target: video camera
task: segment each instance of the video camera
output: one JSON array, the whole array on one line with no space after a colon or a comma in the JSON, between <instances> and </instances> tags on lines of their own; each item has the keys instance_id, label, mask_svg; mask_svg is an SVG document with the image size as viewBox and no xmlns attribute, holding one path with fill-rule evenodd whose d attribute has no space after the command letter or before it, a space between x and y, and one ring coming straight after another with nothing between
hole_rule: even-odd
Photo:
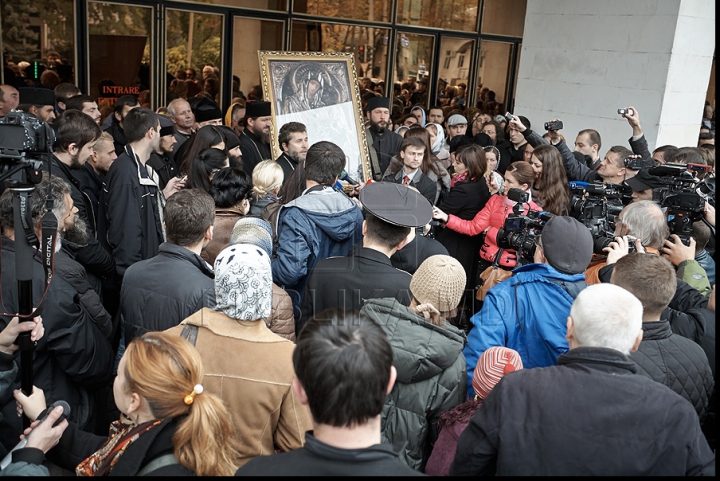
<instances>
[{"instance_id":1,"label":"video camera","mask_svg":"<svg viewBox=\"0 0 720 481\"><path fill-rule=\"evenodd\" d=\"M27 174L25 181L34 184L39 183L41 179L40 169L42 168L43 157L51 153L56 138L55 133L51 126L38 120L35 116L19 111L12 111L0 119L0 180L10 179L10 187L15 182L24 183L17 175L13 178L13 174L19 174L25 169Z\"/></svg>"},{"instance_id":2,"label":"video camera","mask_svg":"<svg viewBox=\"0 0 720 481\"><path fill-rule=\"evenodd\" d=\"M623 186L612 184L590 184L583 182L569 182L569 187L572 194L570 214L584 224L589 230L593 238L594 244L593 250L596 255L604 254L603 249L614 240L615 219L624 207L623 202L627 194Z\"/></svg>"},{"instance_id":3,"label":"video camera","mask_svg":"<svg viewBox=\"0 0 720 481\"><path fill-rule=\"evenodd\" d=\"M544 226L554 215L548 212L544 212L529 210L526 216L523 212L523 206L529 203L529 193L518 188L513 188L508 191L507 197L516 202L513 208L513 213L507 217L503 226L498 232L496 240L499 247L505 249L514 249L517 253L517 264L522 265L533 262L536 247L535 242L536 237L540 234Z\"/></svg>"},{"instance_id":4,"label":"video camera","mask_svg":"<svg viewBox=\"0 0 720 481\"><path fill-rule=\"evenodd\" d=\"M662 186L653 188L653 201L658 202L661 207L666 208L667 223L671 234L677 234L685 245L689 245L692 234L692 223L704 219L705 203L710 202L714 205L714 179L706 179L700 182L690 171L707 171L709 166L698 164L666 163L666 164L651 168L648 173L657 177ZM712 189L707 185L712 181Z\"/></svg>"}]
</instances>

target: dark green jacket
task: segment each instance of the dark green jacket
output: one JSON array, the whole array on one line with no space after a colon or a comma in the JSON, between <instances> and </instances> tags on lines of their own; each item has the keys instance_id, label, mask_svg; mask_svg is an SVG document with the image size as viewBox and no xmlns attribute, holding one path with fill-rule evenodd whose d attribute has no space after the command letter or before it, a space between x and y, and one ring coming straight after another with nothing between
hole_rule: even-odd
<instances>
[{"instance_id":1,"label":"dark green jacket","mask_svg":"<svg viewBox=\"0 0 720 481\"><path fill-rule=\"evenodd\" d=\"M382 442L391 444L407 440L406 448L400 457L412 468L422 471L438 435L437 422L442 413L465 401L466 397L466 363L462 351L466 341L465 333L446 323L441 327L432 324L392 298L380 299L370 299L363 305L361 312L367 315L386 332L393 349L393 364L397 371L397 380L385 403L382 415Z\"/></svg>"}]
</instances>

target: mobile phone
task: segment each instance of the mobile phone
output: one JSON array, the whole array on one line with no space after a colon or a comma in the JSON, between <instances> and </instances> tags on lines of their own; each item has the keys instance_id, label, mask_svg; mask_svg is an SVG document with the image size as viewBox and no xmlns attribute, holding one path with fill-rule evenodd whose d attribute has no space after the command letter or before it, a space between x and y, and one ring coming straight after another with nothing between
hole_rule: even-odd
<instances>
[{"instance_id":1,"label":"mobile phone","mask_svg":"<svg viewBox=\"0 0 720 481\"><path fill-rule=\"evenodd\" d=\"M563 122L559 120L558 121L550 122L546 122L544 125L545 130L549 131L552 130L559 130L563 129Z\"/></svg>"},{"instance_id":2,"label":"mobile phone","mask_svg":"<svg viewBox=\"0 0 720 481\"><path fill-rule=\"evenodd\" d=\"M506 112L505 115L505 117L508 122L512 121L514 117L513 117L512 113L508 112Z\"/></svg>"},{"instance_id":3,"label":"mobile phone","mask_svg":"<svg viewBox=\"0 0 720 481\"><path fill-rule=\"evenodd\" d=\"M176 176L182 180L186 180L188 175L185 172L181 172Z\"/></svg>"},{"instance_id":4,"label":"mobile phone","mask_svg":"<svg viewBox=\"0 0 720 481\"><path fill-rule=\"evenodd\" d=\"M622 109L622 108L617 110L618 114L621 115L625 114L630 116L634 115L634 113L633 109Z\"/></svg>"}]
</instances>

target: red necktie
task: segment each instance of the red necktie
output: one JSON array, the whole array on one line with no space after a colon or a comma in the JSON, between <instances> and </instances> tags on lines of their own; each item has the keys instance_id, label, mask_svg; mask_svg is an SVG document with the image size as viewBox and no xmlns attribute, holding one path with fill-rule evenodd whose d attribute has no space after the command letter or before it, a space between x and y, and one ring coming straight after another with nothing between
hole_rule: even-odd
<instances>
[{"instance_id":1,"label":"red necktie","mask_svg":"<svg viewBox=\"0 0 720 481\"><path fill-rule=\"evenodd\" d=\"M403 184L406 185L409 183L410 179L408 175L405 175L403 179Z\"/></svg>"}]
</instances>

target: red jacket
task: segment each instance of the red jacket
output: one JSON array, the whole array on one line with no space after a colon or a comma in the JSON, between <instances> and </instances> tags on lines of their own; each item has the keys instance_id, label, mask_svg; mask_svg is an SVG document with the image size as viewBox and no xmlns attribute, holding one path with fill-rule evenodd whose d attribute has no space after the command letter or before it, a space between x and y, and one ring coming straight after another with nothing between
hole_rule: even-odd
<instances>
[{"instance_id":1,"label":"red jacket","mask_svg":"<svg viewBox=\"0 0 720 481\"><path fill-rule=\"evenodd\" d=\"M510 200L505 196L493 195L482 210L478 212L472 220L464 220L454 215L448 215L447 228L471 236L479 234L487 229L485 239L479 253L481 258L489 262L493 262L499 249L496 239L499 229L503 227L505 220L513 211L514 202ZM517 262L515 250L505 249L502 254L499 263L501 267L514 268ZM524 215L530 210L542 211L540 207L531 200L529 207L525 206Z\"/></svg>"}]
</instances>

